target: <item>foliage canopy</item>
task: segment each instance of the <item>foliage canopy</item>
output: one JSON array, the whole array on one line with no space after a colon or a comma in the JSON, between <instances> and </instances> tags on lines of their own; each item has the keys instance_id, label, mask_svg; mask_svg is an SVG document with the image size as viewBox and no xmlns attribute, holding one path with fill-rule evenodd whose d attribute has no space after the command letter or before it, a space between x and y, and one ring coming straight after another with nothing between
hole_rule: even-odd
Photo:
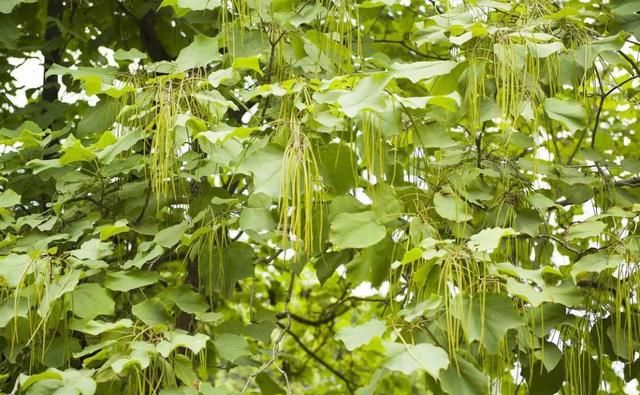
<instances>
[{"instance_id":1,"label":"foliage canopy","mask_svg":"<svg viewBox=\"0 0 640 395\"><path fill-rule=\"evenodd\" d=\"M0 11L0 392L16 394L116 394L129 395L324 394L575 395L624 394L640 377L639 242L640 188L640 128L638 117L640 3L635 0L471 0L461 1L363 0L103 0L1 0ZM43 87L25 90L15 83L21 64L35 56L47 70ZM16 105L18 95L25 95L26 105Z\"/></svg>"}]
</instances>

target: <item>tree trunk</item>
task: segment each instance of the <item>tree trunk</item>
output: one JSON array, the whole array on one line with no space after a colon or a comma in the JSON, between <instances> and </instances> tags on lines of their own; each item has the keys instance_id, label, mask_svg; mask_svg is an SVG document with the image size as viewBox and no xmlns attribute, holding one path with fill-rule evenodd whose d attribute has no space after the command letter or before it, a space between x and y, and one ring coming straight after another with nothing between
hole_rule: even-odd
<instances>
[{"instance_id":1,"label":"tree trunk","mask_svg":"<svg viewBox=\"0 0 640 395\"><path fill-rule=\"evenodd\" d=\"M63 45L62 34L55 20L62 20L64 9L63 0L48 0L47 5L47 16L45 32L45 41L43 46L44 66L45 74L53 64L61 62L62 50ZM58 76L49 76L44 79L42 98L43 101L51 103L57 101L60 88L58 80Z\"/></svg>"}]
</instances>

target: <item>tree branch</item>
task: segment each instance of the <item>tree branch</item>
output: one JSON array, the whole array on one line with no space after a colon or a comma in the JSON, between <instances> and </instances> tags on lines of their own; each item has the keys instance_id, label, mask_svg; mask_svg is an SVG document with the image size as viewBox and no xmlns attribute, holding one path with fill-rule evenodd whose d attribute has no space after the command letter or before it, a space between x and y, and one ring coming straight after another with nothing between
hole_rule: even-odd
<instances>
[{"instance_id":1,"label":"tree branch","mask_svg":"<svg viewBox=\"0 0 640 395\"><path fill-rule=\"evenodd\" d=\"M317 355L317 354L307 347L297 334L296 334L282 324L278 323L277 325L286 330L286 331L290 336L301 348L306 353L313 359L337 377L344 382L349 392L352 394L354 393L353 384L348 378Z\"/></svg>"},{"instance_id":2,"label":"tree branch","mask_svg":"<svg viewBox=\"0 0 640 395\"><path fill-rule=\"evenodd\" d=\"M332 321L336 318L350 310L347 308L341 311L337 311L329 314L324 315L320 318L316 320L312 320L296 314L290 312L290 316L294 321L310 326L320 326L328 323ZM283 312L276 314L276 318L280 319L289 318L287 314Z\"/></svg>"},{"instance_id":3,"label":"tree branch","mask_svg":"<svg viewBox=\"0 0 640 395\"><path fill-rule=\"evenodd\" d=\"M638 177L633 177L631 178L618 180L614 182L614 186L617 187L640 187L640 176L636 176Z\"/></svg>"},{"instance_id":4,"label":"tree branch","mask_svg":"<svg viewBox=\"0 0 640 395\"><path fill-rule=\"evenodd\" d=\"M168 60L172 60L171 56L166 51L159 39L155 30L154 24L155 20L155 12L153 9L149 9L141 19L137 17L119 0L114 1L119 9L133 20L138 25L139 31L140 39L152 61Z\"/></svg>"},{"instance_id":5,"label":"tree branch","mask_svg":"<svg viewBox=\"0 0 640 395\"><path fill-rule=\"evenodd\" d=\"M629 77L612 88L604 94L601 98L599 106L596 114L596 118L594 126L592 132L591 141L591 145L592 149L595 146L596 136L598 130L601 113L604 105L605 100L607 97L627 83L635 79L640 78L640 74Z\"/></svg>"},{"instance_id":6,"label":"tree branch","mask_svg":"<svg viewBox=\"0 0 640 395\"><path fill-rule=\"evenodd\" d=\"M372 41L375 43L381 43L394 44L399 45L421 57L428 59L443 60L448 60L442 57L430 55L426 53L422 52L418 49L406 43L405 41L401 40L376 39L375 39Z\"/></svg>"},{"instance_id":7,"label":"tree branch","mask_svg":"<svg viewBox=\"0 0 640 395\"><path fill-rule=\"evenodd\" d=\"M61 19L64 11L64 6L62 0L47 0L45 39L44 46L42 50L44 57L44 63L45 77L47 72L55 63L60 63L62 52L62 46L60 42L62 39L60 28L56 20ZM51 75L44 78L42 96L42 100L49 103L57 102L60 86L57 75Z\"/></svg>"},{"instance_id":8,"label":"tree branch","mask_svg":"<svg viewBox=\"0 0 640 395\"><path fill-rule=\"evenodd\" d=\"M628 55L623 52L624 51L618 50L620 51L617 51L630 65L635 71L636 75L640 75L640 68L636 62Z\"/></svg>"}]
</instances>

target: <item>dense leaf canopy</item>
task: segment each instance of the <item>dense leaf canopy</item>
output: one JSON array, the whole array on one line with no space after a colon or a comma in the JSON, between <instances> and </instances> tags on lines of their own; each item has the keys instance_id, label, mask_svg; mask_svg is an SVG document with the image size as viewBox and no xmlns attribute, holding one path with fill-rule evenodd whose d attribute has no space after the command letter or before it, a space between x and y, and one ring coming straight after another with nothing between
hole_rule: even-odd
<instances>
[{"instance_id":1,"label":"dense leaf canopy","mask_svg":"<svg viewBox=\"0 0 640 395\"><path fill-rule=\"evenodd\" d=\"M640 242L640 131L637 96L640 85L640 3L636 0L363 0L0 0L0 392L14 394L143 395L316 394L583 395L635 393L640 375ZM36 87L21 87L27 69Z\"/></svg>"}]
</instances>

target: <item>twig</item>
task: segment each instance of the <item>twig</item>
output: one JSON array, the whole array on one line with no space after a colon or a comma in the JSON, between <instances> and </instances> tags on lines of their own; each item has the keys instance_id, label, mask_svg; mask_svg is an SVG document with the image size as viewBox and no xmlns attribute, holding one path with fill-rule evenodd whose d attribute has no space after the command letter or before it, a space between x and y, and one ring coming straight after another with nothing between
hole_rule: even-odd
<instances>
[{"instance_id":1,"label":"twig","mask_svg":"<svg viewBox=\"0 0 640 395\"><path fill-rule=\"evenodd\" d=\"M539 238L544 239L548 239L554 241L559 244L566 249L573 253L577 255L579 255L584 252L583 251L576 248L567 243L561 239L553 235L545 234L541 234L536 237Z\"/></svg>"},{"instance_id":2,"label":"twig","mask_svg":"<svg viewBox=\"0 0 640 395\"><path fill-rule=\"evenodd\" d=\"M622 51L621 50L617 51L631 66L635 71L637 75L640 75L640 68L637 63L626 54Z\"/></svg>"},{"instance_id":3,"label":"twig","mask_svg":"<svg viewBox=\"0 0 640 395\"><path fill-rule=\"evenodd\" d=\"M283 37L285 36L286 32L283 31L278 37L274 40L269 39L270 47L270 51L268 68L266 74L267 84L270 84L272 80L273 69L273 65L275 56L275 51L276 47ZM261 113L259 121L262 125L262 121L263 121L270 103L271 95L268 95L265 99Z\"/></svg>"},{"instance_id":4,"label":"twig","mask_svg":"<svg viewBox=\"0 0 640 395\"><path fill-rule=\"evenodd\" d=\"M134 223L136 225L138 225L141 221L148 207L149 201L150 201L151 189L151 182L149 181L147 186L146 191L145 201L141 210L139 214Z\"/></svg>"},{"instance_id":5,"label":"twig","mask_svg":"<svg viewBox=\"0 0 640 395\"><path fill-rule=\"evenodd\" d=\"M640 78L640 75L635 75L626 79L612 88L601 96L599 106L596 115L596 119L591 134L591 147L595 147L595 143L596 135L598 130L600 117L604 104L606 98L618 89L627 83L635 79ZM583 141L586 136L586 128L582 133L574 149L569 157L567 161L567 165L571 164L581 145Z\"/></svg>"},{"instance_id":6,"label":"twig","mask_svg":"<svg viewBox=\"0 0 640 395\"><path fill-rule=\"evenodd\" d=\"M598 130L600 118L604 103L606 98L611 94L620 88L627 83L635 79L640 78L640 75L635 75L626 79L612 88L603 95L600 102L598 110L596 114L596 118L594 126L592 132L592 136L591 147L593 148L595 144L596 136Z\"/></svg>"},{"instance_id":7,"label":"twig","mask_svg":"<svg viewBox=\"0 0 640 395\"><path fill-rule=\"evenodd\" d=\"M349 392L352 394L354 393L353 387L353 383L349 379L336 369L334 368L321 358L304 344L298 335L297 335L289 329L284 329L296 343L313 359L328 370L345 383ZM284 328L284 325L278 324L280 327Z\"/></svg>"},{"instance_id":8,"label":"twig","mask_svg":"<svg viewBox=\"0 0 640 395\"><path fill-rule=\"evenodd\" d=\"M241 393L245 392L250 384L256 377L264 372L272 365L283 375L287 389L286 391L287 395L291 395L291 389L287 373L278 365L276 360L280 353L279 347L284 338L285 334L288 333L292 323L289 308L292 293L294 284L295 275L292 272L290 280L286 299L285 300L285 312L287 315L287 321L286 325L277 323L282 329L275 341L274 341L272 349L272 355L269 361L268 361L257 371L250 375L242 389Z\"/></svg>"},{"instance_id":9,"label":"twig","mask_svg":"<svg viewBox=\"0 0 640 395\"><path fill-rule=\"evenodd\" d=\"M446 60L446 58L430 55L426 53L422 52L418 49L406 43L405 41L401 40L377 39L373 40L374 43L383 43L400 45L401 46L417 55L427 59Z\"/></svg>"},{"instance_id":10,"label":"twig","mask_svg":"<svg viewBox=\"0 0 640 395\"><path fill-rule=\"evenodd\" d=\"M633 178L618 180L614 182L614 186L619 187L624 187L622 186L631 187L639 187L640 185L640 177L631 177Z\"/></svg>"},{"instance_id":11,"label":"twig","mask_svg":"<svg viewBox=\"0 0 640 395\"><path fill-rule=\"evenodd\" d=\"M316 320L311 320L302 316L293 313L287 314L286 312L277 314L276 318L280 319L289 317L295 321L309 326L320 326L328 323L332 321L339 316L349 311L349 308L344 309L344 310L325 315L320 318Z\"/></svg>"},{"instance_id":12,"label":"twig","mask_svg":"<svg viewBox=\"0 0 640 395\"><path fill-rule=\"evenodd\" d=\"M482 160L482 139L486 129L486 122L487 121L483 122L482 127L480 132L476 134L475 142L477 154L476 161L476 167L480 169L481 168L482 168L481 164Z\"/></svg>"}]
</instances>

